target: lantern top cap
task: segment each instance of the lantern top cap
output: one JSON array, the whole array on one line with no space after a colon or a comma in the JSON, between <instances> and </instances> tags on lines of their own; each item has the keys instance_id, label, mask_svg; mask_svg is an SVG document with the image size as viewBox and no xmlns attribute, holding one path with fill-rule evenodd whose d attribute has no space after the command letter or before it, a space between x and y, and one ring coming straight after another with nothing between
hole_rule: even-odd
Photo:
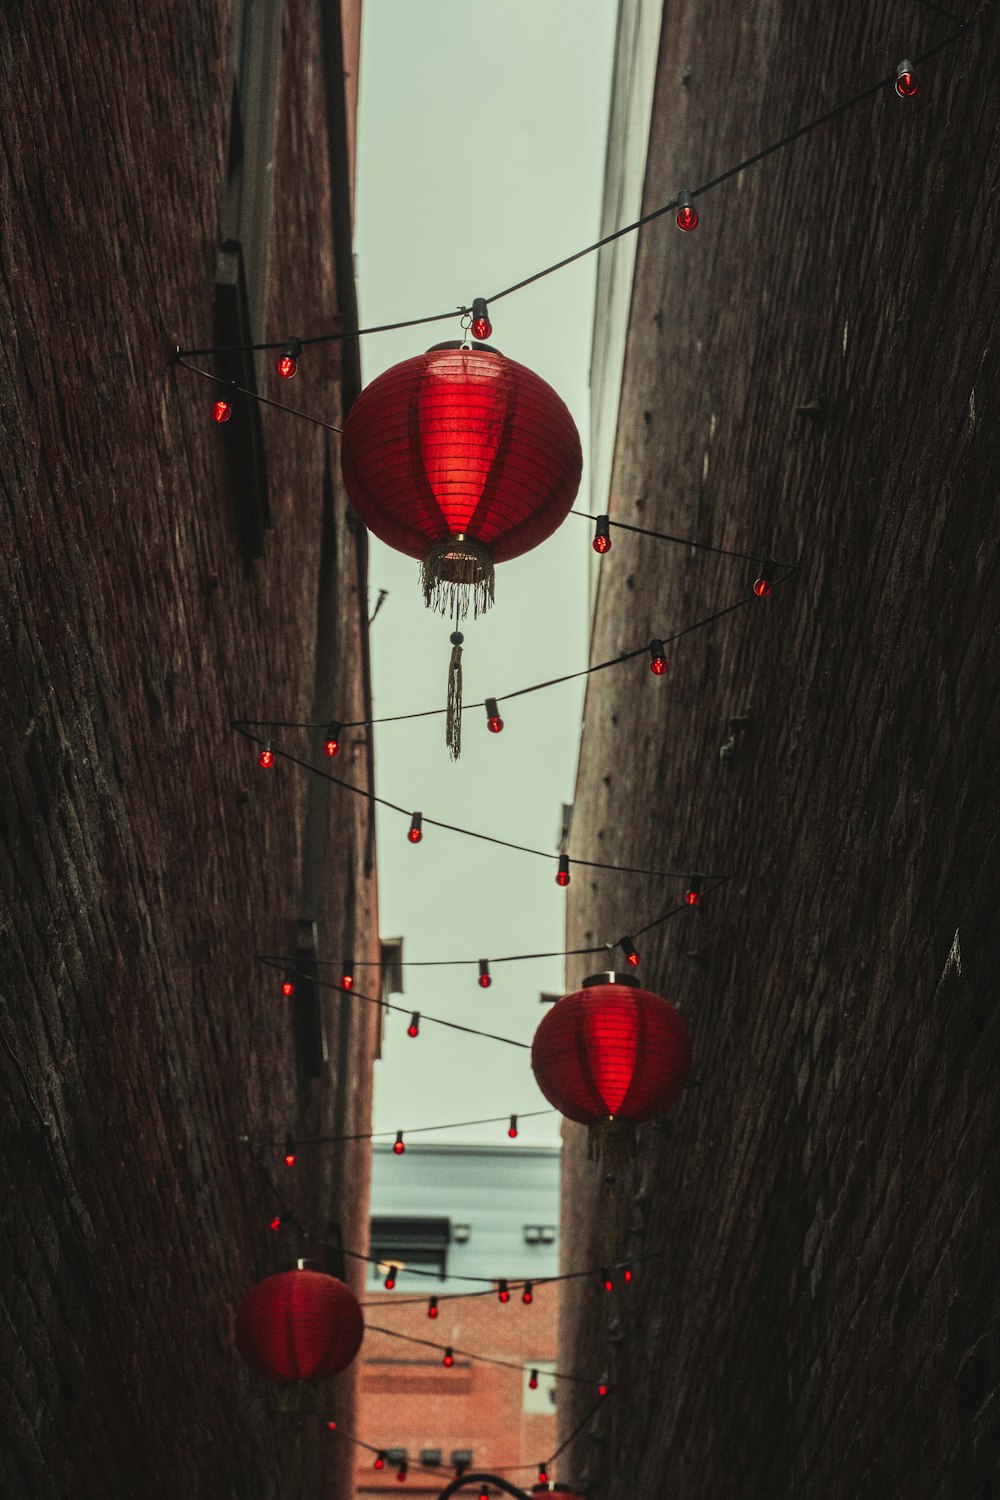
<instances>
[{"instance_id":1,"label":"lantern top cap","mask_svg":"<svg viewBox=\"0 0 1000 1500\"><path fill-rule=\"evenodd\" d=\"M627 973L620 973L612 971L605 971L586 977L582 983L582 988L613 984L634 987L639 987L639 981L634 975Z\"/></svg>"},{"instance_id":2,"label":"lantern top cap","mask_svg":"<svg viewBox=\"0 0 1000 1500\"><path fill-rule=\"evenodd\" d=\"M482 342L471 340L467 343L460 340L443 341L430 347L425 353L445 351L454 351L464 349L468 352L488 352L498 354L502 353L495 346Z\"/></svg>"}]
</instances>

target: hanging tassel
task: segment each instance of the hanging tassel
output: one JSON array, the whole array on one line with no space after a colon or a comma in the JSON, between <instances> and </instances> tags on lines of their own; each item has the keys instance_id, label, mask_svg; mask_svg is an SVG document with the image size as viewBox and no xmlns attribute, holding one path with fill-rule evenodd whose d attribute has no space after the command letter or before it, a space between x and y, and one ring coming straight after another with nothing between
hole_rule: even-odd
<instances>
[{"instance_id":1,"label":"hanging tassel","mask_svg":"<svg viewBox=\"0 0 1000 1500\"><path fill-rule=\"evenodd\" d=\"M490 548L474 541L459 537L434 545L423 557L421 565L422 587L426 606L459 622L467 616L471 600L474 619L484 613L494 603L494 564Z\"/></svg>"},{"instance_id":2,"label":"hanging tassel","mask_svg":"<svg viewBox=\"0 0 1000 1500\"><path fill-rule=\"evenodd\" d=\"M460 758L461 744L462 692L462 646L464 638L461 632L455 630L450 637L452 648L448 672L447 712L446 717L446 742L453 762Z\"/></svg>"}]
</instances>

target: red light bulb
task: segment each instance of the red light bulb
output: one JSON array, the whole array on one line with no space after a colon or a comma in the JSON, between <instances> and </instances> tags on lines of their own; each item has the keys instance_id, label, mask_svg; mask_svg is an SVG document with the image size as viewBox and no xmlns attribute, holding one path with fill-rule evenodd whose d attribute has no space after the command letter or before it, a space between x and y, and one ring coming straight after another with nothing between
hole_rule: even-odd
<instances>
[{"instance_id":1,"label":"red light bulb","mask_svg":"<svg viewBox=\"0 0 1000 1500\"><path fill-rule=\"evenodd\" d=\"M417 1012L412 1013L410 1024L407 1029L407 1035L412 1038L419 1036L419 1026L420 1014Z\"/></svg>"},{"instance_id":2,"label":"red light bulb","mask_svg":"<svg viewBox=\"0 0 1000 1500\"><path fill-rule=\"evenodd\" d=\"M279 376L283 379L290 379L295 375L298 367L298 359L301 354L301 341L297 338L293 338L288 341L283 352L276 361L276 369Z\"/></svg>"},{"instance_id":3,"label":"red light bulb","mask_svg":"<svg viewBox=\"0 0 1000 1500\"><path fill-rule=\"evenodd\" d=\"M491 987L492 981L489 970L488 960L482 958L479 962L479 972L478 983L480 987L485 989Z\"/></svg>"},{"instance_id":4,"label":"red light bulb","mask_svg":"<svg viewBox=\"0 0 1000 1500\"><path fill-rule=\"evenodd\" d=\"M294 995L295 988L293 980L287 976L283 981L281 987L281 992L284 997L289 998Z\"/></svg>"},{"instance_id":5,"label":"red light bulb","mask_svg":"<svg viewBox=\"0 0 1000 1500\"><path fill-rule=\"evenodd\" d=\"M522 1295L522 1303L530 1306L533 1301L533 1284L529 1281L524 1284Z\"/></svg>"},{"instance_id":6,"label":"red light bulb","mask_svg":"<svg viewBox=\"0 0 1000 1500\"><path fill-rule=\"evenodd\" d=\"M261 750L258 757L258 761L261 768L267 769L273 767L275 760L275 756L269 742Z\"/></svg>"},{"instance_id":7,"label":"red light bulb","mask_svg":"<svg viewBox=\"0 0 1000 1500\"><path fill-rule=\"evenodd\" d=\"M641 960L641 956L635 948L628 937L625 937L620 940L619 944L628 965L634 968L638 967Z\"/></svg>"},{"instance_id":8,"label":"red light bulb","mask_svg":"<svg viewBox=\"0 0 1000 1500\"><path fill-rule=\"evenodd\" d=\"M678 195L678 206L675 219L678 228L685 232L691 232L698 226L699 216L694 206L690 193L682 190Z\"/></svg>"},{"instance_id":9,"label":"red light bulb","mask_svg":"<svg viewBox=\"0 0 1000 1500\"><path fill-rule=\"evenodd\" d=\"M397 1155L402 1155L405 1151L405 1146L403 1138L403 1131L399 1130L396 1135L396 1139L393 1146L393 1152Z\"/></svg>"},{"instance_id":10,"label":"red light bulb","mask_svg":"<svg viewBox=\"0 0 1000 1500\"><path fill-rule=\"evenodd\" d=\"M501 1303L505 1303L509 1302L510 1294L507 1281L502 1278L498 1284L498 1299Z\"/></svg>"},{"instance_id":11,"label":"red light bulb","mask_svg":"<svg viewBox=\"0 0 1000 1500\"><path fill-rule=\"evenodd\" d=\"M414 812L411 818L411 822L408 834L408 838L411 843L416 844L420 842L422 838L422 812Z\"/></svg>"},{"instance_id":12,"label":"red light bulb","mask_svg":"<svg viewBox=\"0 0 1000 1500\"><path fill-rule=\"evenodd\" d=\"M445 1349L442 1361L442 1364L446 1367L450 1368L454 1363L454 1356L452 1348L450 1346Z\"/></svg>"},{"instance_id":13,"label":"red light bulb","mask_svg":"<svg viewBox=\"0 0 1000 1500\"><path fill-rule=\"evenodd\" d=\"M489 320L487 302L482 298L474 298L472 306L472 315L471 332L474 339L478 341L483 341L489 338L492 333L492 326Z\"/></svg>"},{"instance_id":14,"label":"red light bulb","mask_svg":"<svg viewBox=\"0 0 1000 1500\"><path fill-rule=\"evenodd\" d=\"M326 1424L329 1431L333 1431L337 1430L337 1422L333 1419L329 1419Z\"/></svg>"},{"instance_id":15,"label":"red light bulb","mask_svg":"<svg viewBox=\"0 0 1000 1500\"><path fill-rule=\"evenodd\" d=\"M533 1390L538 1388L539 1380L537 1369L532 1369L530 1373L529 1382L529 1388Z\"/></svg>"},{"instance_id":16,"label":"red light bulb","mask_svg":"<svg viewBox=\"0 0 1000 1500\"><path fill-rule=\"evenodd\" d=\"M429 1298L427 1317L432 1320L438 1318L438 1299L435 1295Z\"/></svg>"},{"instance_id":17,"label":"red light bulb","mask_svg":"<svg viewBox=\"0 0 1000 1500\"><path fill-rule=\"evenodd\" d=\"M285 1146L285 1158L286 1165L290 1166L294 1165L296 1158L296 1150L294 1141L290 1138L287 1138Z\"/></svg>"},{"instance_id":18,"label":"red light bulb","mask_svg":"<svg viewBox=\"0 0 1000 1500\"><path fill-rule=\"evenodd\" d=\"M517 1120L517 1115L513 1113L510 1117L510 1122L508 1130L508 1135L510 1139L516 1139L518 1135Z\"/></svg>"},{"instance_id":19,"label":"red light bulb","mask_svg":"<svg viewBox=\"0 0 1000 1500\"><path fill-rule=\"evenodd\" d=\"M604 1291L608 1293L612 1292L614 1288L613 1278L610 1272L606 1269L602 1269L601 1274Z\"/></svg>"},{"instance_id":20,"label":"red light bulb","mask_svg":"<svg viewBox=\"0 0 1000 1500\"><path fill-rule=\"evenodd\" d=\"M213 421L218 424L222 424L228 422L232 415L233 409L230 402L219 398L211 407L211 416Z\"/></svg>"},{"instance_id":21,"label":"red light bulb","mask_svg":"<svg viewBox=\"0 0 1000 1500\"><path fill-rule=\"evenodd\" d=\"M687 906L695 908L699 907L701 903L701 881L696 877L692 877L689 881L685 894L685 902Z\"/></svg>"},{"instance_id":22,"label":"red light bulb","mask_svg":"<svg viewBox=\"0 0 1000 1500\"><path fill-rule=\"evenodd\" d=\"M394 1268L390 1267L384 1281L384 1288L387 1290L393 1290L396 1284L396 1278L394 1272Z\"/></svg>"},{"instance_id":23,"label":"red light bulb","mask_svg":"<svg viewBox=\"0 0 1000 1500\"><path fill-rule=\"evenodd\" d=\"M608 1394L608 1386L603 1380L598 1386L597 1393L601 1398Z\"/></svg>"},{"instance_id":24,"label":"red light bulb","mask_svg":"<svg viewBox=\"0 0 1000 1500\"><path fill-rule=\"evenodd\" d=\"M592 544L593 550L600 555L604 555L610 551L612 546L609 529L609 515L601 514L596 519L595 532Z\"/></svg>"},{"instance_id":25,"label":"red light bulb","mask_svg":"<svg viewBox=\"0 0 1000 1500\"><path fill-rule=\"evenodd\" d=\"M655 675L664 675L668 669L668 664L665 653L663 640L655 639L650 642L650 670Z\"/></svg>"},{"instance_id":26,"label":"red light bulb","mask_svg":"<svg viewBox=\"0 0 1000 1500\"><path fill-rule=\"evenodd\" d=\"M538 1484L548 1484L548 1476L546 1468L544 1465L540 1465L538 1473Z\"/></svg>"},{"instance_id":27,"label":"red light bulb","mask_svg":"<svg viewBox=\"0 0 1000 1500\"><path fill-rule=\"evenodd\" d=\"M284 1215L275 1215L270 1221L270 1225L269 1226L272 1231L277 1232L283 1227L284 1219Z\"/></svg>"},{"instance_id":28,"label":"red light bulb","mask_svg":"<svg viewBox=\"0 0 1000 1500\"><path fill-rule=\"evenodd\" d=\"M913 71L913 65L907 58L898 65L895 82L895 90L901 98L912 98L919 91L919 83Z\"/></svg>"},{"instance_id":29,"label":"red light bulb","mask_svg":"<svg viewBox=\"0 0 1000 1500\"><path fill-rule=\"evenodd\" d=\"M569 858L567 854L560 854L558 861L558 865L557 874L555 878L557 885L564 888L570 884Z\"/></svg>"},{"instance_id":30,"label":"red light bulb","mask_svg":"<svg viewBox=\"0 0 1000 1500\"><path fill-rule=\"evenodd\" d=\"M633 1272L631 1266L625 1266L623 1273L623 1278L626 1284L630 1284L633 1278Z\"/></svg>"},{"instance_id":31,"label":"red light bulb","mask_svg":"<svg viewBox=\"0 0 1000 1500\"><path fill-rule=\"evenodd\" d=\"M401 1484L406 1482L408 1469L406 1464L404 1462L397 1471L396 1476L396 1481Z\"/></svg>"},{"instance_id":32,"label":"red light bulb","mask_svg":"<svg viewBox=\"0 0 1000 1500\"><path fill-rule=\"evenodd\" d=\"M342 727L339 723L331 722L327 728L324 744L324 753L329 758L333 758L339 755L341 747L341 737Z\"/></svg>"},{"instance_id":33,"label":"red light bulb","mask_svg":"<svg viewBox=\"0 0 1000 1500\"><path fill-rule=\"evenodd\" d=\"M385 1461L386 1461L384 1452L381 1451L377 1453L373 1463L373 1468L376 1470L381 1470L385 1465Z\"/></svg>"},{"instance_id":34,"label":"red light bulb","mask_svg":"<svg viewBox=\"0 0 1000 1500\"><path fill-rule=\"evenodd\" d=\"M773 559L768 559L762 567L761 574L754 582L753 591L756 596L762 598L770 597L773 591L773 582L777 566Z\"/></svg>"},{"instance_id":35,"label":"red light bulb","mask_svg":"<svg viewBox=\"0 0 1000 1500\"><path fill-rule=\"evenodd\" d=\"M504 727L504 721L500 715L496 698L486 698L485 704L487 727L490 732L496 734L500 733Z\"/></svg>"},{"instance_id":36,"label":"red light bulb","mask_svg":"<svg viewBox=\"0 0 1000 1500\"><path fill-rule=\"evenodd\" d=\"M341 983L344 990L352 990L354 982L353 962L344 965Z\"/></svg>"}]
</instances>

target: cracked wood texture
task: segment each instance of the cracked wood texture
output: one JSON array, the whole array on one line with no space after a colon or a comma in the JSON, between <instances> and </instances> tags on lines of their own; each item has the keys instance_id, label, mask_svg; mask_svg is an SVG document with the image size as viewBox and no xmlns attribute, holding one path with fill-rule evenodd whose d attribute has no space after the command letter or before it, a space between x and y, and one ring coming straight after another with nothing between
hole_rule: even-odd
<instances>
[{"instance_id":1,"label":"cracked wood texture","mask_svg":"<svg viewBox=\"0 0 1000 1500\"><path fill-rule=\"evenodd\" d=\"M0 1301L0 1491L7 1500L215 1500L347 1493L350 1451L325 1431L331 1403L349 1424L353 1377L290 1403L243 1367L230 1342L233 1310L248 1285L309 1251L292 1229L267 1229L277 1204L239 1137L367 1130L377 1009L333 996L323 1001L330 1064L313 1080L297 1067L288 1004L255 952L289 952L300 914L318 920L321 950L379 957L368 803L336 790L323 809L296 768L257 769L254 750L228 728L232 715L306 718L317 699L332 693L344 720L366 716L366 554L337 487L335 438L274 411L263 413L273 523L259 561L244 558L219 432L207 418L215 387L167 363L169 345L211 343L217 227L230 108L234 9L206 1L34 6L10 0L0 41L4 189L0 203L0 427L0 585L3 589L0 774L2 1237ZM342 300L352 274L335 260L336 225L349 224L348 163L332 159L348 122L332 127L317 5L291 0L285 5L267 324L270 339L354 313ZM302 1151L292 1173L274 1148L265 1155L285 1202L320 1232L339 1221L347 1246L366 1244L369 1148L358 1142L339 1153ZM342 405L341 356L334 347L312 350L291 393L262 365L267 391L337 423ZM368 783L368 746L352 730L341 761L347 780Z\"/></svg>"},{"instance_id":2,"label":"cracked wood texture","mask_svg":"<svg viewBox=\"0 0 1000 1500\"><path fill-rule=\"evenodd\" d=\"M654 678L645 659L599 673L589 682L571 854L650 867L729 872L730 884L639 940L642 982L679 1004L694 1034L694 1085L670 1117L640 1130L640 1150L607 1197L579 1126L565 1125L563 1246L568 1270L607 1260L604 1238L618 1227L618 1253L662 1252L609 1297L586 1281L564 1286L560 1359L568 1368L607 1368L613 1389L590 1422L582 1392L561 1413L561 1436L584 1423L558 1470L595 1500L889 1500L966 1500L998 1492L997 958L998 376L996 5L984 4L965 35L923 65L919 96L904 102L889 89L699 200L700 228L682 236L667 218L640 235L609 511L622 520L802 565L775 593L670 647L668 675ZM643 201L646 210L711 177L949 35L949 23L918 4L720 6L666 4ZM670 633L751 591L753 565L617 534L600 566L591 660ZM570 888L567 948L635 932L680 897L676 886L578 871ZM574 960L568 988L588 971Z\"/></svg>"}]
</instances>

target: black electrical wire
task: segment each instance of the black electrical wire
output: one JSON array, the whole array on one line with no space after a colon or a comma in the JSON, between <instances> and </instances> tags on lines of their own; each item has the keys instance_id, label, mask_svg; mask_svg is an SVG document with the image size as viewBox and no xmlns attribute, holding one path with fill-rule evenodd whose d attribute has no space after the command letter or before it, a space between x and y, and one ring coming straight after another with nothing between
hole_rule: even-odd
<instances>
[{"instance_id":1,"label":"black electrical wire","mask_svg":"<svg viewBox=\"0 0 1000 1500\"><path fill-rule=\"evenodd\" d=\"M800 565L779 563L768 555L753 555L641 527L605 516L609 527L630 532L642 536L698 550L762 565L773 561L776 567L792 571ZM596 522L601 516L574 509L569 514Z\"/></svg>"},{"instance_id":2,"label":"black electrical wire","mask_svg":"<svg viewBox=\"0 0 1000 1500\"><path fill-rule=\"evenodd\" d=\"M402 1133L406 1136L452 1129L461 1129L488 1124L509 1122L512 1112L518 1121L558 1112L554 1108L537 1110L510 1112L501 1116L404 1129ZM296 1150L304 1146L349 1142L361 1140L373 1140L383 1137L392 1137L399 1133L394 1130L382 1130L377 1132L305 1138L295 1137ZM283 1141L257 1142L257 1146L284 1146L287 1142L287 1136ZM249 1141L249 1137L243 1137L243 1141ZM421 1011L421 1020L425 1019Z\"/></svg>"},{"instance_id":3,"label":"black electrical wire","mask_svg":"<svg viewBox=\"0 0 1000 1500\"><path fill-rule=\"evenodd\" d=\"M514 1362L495 1357L476 1354L458 1347L388 1329L365 1322L365 1331L381 1334L405 1342L442 1351L450 1348L455 1356L469 1359L473 1362L492 1365L520 1371L524 1369L524 1362ZM594 1378L556 1371L546 1370L546 1378L580 1384L595 1385L600 1382Z\"/></svg>"},{"instance_id":4,"label":"black electrical wire","mask_svg":"<svg viewBox=\"0 0 1000 1500\"><path fill-rule=\"evenodd\" d=\"M860 91L737 164L689 191L691 199L703 196L748 169L782 150L895 84L897 76L893 73ZM564 258L484 298L488 305L492 305L657 220L678 208L680 200L676 197ZM301 347L383 332L402 330L469 315L471 308L463 305L447 311L412 319L300 338ZM967 29L968 23L928 0L915 0L927 9L947 20L957 28L952 34L927 48L912 60L915 68L952 43ZM287 338L279 341L235 346L212 346L196 349L176 349L174 357L178 362L190 357L220 353L277 350L287 346Z\"/></svg>"},{"instance_id":5,"label":"black electrical wire","mask_svg":"<svg viewBox=\"0 0 1000 1500\"><path fill-rule=\"evenodd\" d=\"M233 381L219 376L188 363L178 355L171 362L231 391L246 396L274 409L285 412L331 432L342 434L342 428L297 409L291 407L237 384Z\"/></svg>"}]
</instances>

